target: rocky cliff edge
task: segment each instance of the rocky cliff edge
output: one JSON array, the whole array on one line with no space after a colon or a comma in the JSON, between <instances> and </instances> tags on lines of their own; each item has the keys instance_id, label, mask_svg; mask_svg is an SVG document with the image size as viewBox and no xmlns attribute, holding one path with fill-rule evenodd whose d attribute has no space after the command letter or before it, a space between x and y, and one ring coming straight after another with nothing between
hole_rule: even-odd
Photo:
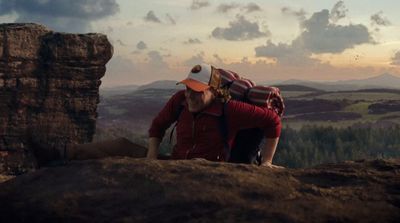
<instances>
[{"instance_id":1,"label":"rocky cliff edge","mask_svg":"<svg viewBox=\"0 0 400 223\"><path fill-rule=\"evenodd\" d=\"M234 164L211 162L203 160L169 161L148 161L144 159L122 158L117 157L99 160L75 161L63 166L43 169L17 177L0 184L0 222L22 221L37 222L175 222L397 222L400 218L400 159L347 162L336 164L327 164L308 169L295 169L273 170L268 168L242 164Z\"/></svg>"}]
</instances>

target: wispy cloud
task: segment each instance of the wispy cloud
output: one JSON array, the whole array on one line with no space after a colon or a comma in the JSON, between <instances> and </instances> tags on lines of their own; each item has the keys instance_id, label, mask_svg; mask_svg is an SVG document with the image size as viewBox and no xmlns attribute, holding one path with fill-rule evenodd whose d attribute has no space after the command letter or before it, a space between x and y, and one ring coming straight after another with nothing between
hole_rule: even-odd
<instances>
[{"instance_id":1,"label":"wispy cloud","mask_svg":"<svg viewBox=\"0 0 400 223\"><path fill-rule=\"evenodd\" d=\"M248 21L244 16L237 16L236 20L232 21L229 23L229 27L225 28L218 27L213 30L212 33L213 38L222 39L233 41L237 41L250 40L262 37L265 37L270 35L269 31L264 32L260 31L260 29L257 23Z\"/></svg>"},{"instance_id":2,"label":"wispy cloud","mask_svg":"<svg viewBox=\"0 0 400 223\"><path fill-rule=\"evenodd\" d=\"M333 7L330 12L330 18L333 23L337 22L338 21L343 18L345 18L348 11L344 4L344 1L338 1Z\"/></svg>"},{"instance_id":3,"label":"wispy cloud","mask_svg":"<svg viewBox=\"0 0 400 223\"><path fill-rule=\"evenodd\" d=\"M371 22L372 25L383 26L387 26L391 25L391 23L387 18L383 16L383 12L381 11L372 15L371 16L370 18Z\"/></svg>"},{"instance_id":4,"label":"wispy cloud","mask_svg":"<svg viewBox=\"0 0 400 223\"><path fill-rule=\"evenodd\" d=\"M150 51L149 53L148 51L149 64L154 67L160 69L168 69L168 64L164 61L164 57L159 53L161 52L155 51Z\"/></svg>"},{"instance_id":5,"label":"wispy cloud","mask_svg":"<svg viewBox=\"0 0 400 223\"><path fill-rule=\"evenodd\" d=\"M398 51L397 51L393 57L391 59L391 65L398 66L400 66L400 50Z\"/></svg>"},{"instance_id":6,"label":"wispy cloud","mask_svg":"<svg viewBox=\"0 0 400 223\"><path fill-rule=\"evenodd\" d=\"M121 40L119 39L115 41L117 42L117 43L122 46L126 46L126 44Z\"/></svg>"},{"instance_id":7,"label":"wispy cloud","mask_svg":"<svg viewBox=\"0 0 400 223\"><path fill-rule=\"evenodd\" d=\"M153 12L152 10L148 12L144 18L144 20L148 22L161 23L161 20L155 15L154 10Z\"/></svg>"},{"instance_id":8,"label":"wispy cloud","mask_svg":"<svg viewBox=\"0 0 400 223\"><path fill-rule=\"evenodd\" d=\"M247 12L245 13L250 13L258 11L262 11L261 7L258 5L254 3L248 3L248 4L242 7L242 9L243 9Z\"/></svg>"},{"instance_id":9,"label":"wispy cloud","mask_svg":"<svg viewBox=\"0 0 400 223\"><path fill-rule=\"evenodd\" d=\"M171 15L167 13L166 16L168 22L173 25L176 25L176 21Z\"/></svg>"},{"instance_id":10,"label":"wispy cloud","mask_svg":"<svg viewBox=\"0 0 400 223\"><path fill-rule=\"evenodd\" d=\"M216 62L216 64L223 64L224 62L224 61L218 54L214 54L213 57L215 58Z\"/></svg>"},{"instance_id":11,"label":"wispy cloud","mask_svg":"<svg viewBox=\"0 0 400 223\"><path fill-rule=\"evenodd\" d=\"M196 10L206 7L210 6L210 4L208 0L192 0L192 3L190 7L191 10Z\"/></svg>"},{"instance_id":12,"label":"wispy cloud","mask_svg":"<svg viewBox=\"0 0 400 223\"><path fill-rule=\"evenodd\" d=\"M233 2L234 3L223 3L217 6L217 12L222 13L227 13L236 9L238 9L245 13L250 13L258 11L262 11L261 7L258 5L254 3L249 3L245 5Z\"/></svg>"},{"instance_id":13,"label":"wispy cloud","mask_svg":"<svg viewBox=\"0 0 400 223\"><path fill-rule=\"evenodd\" d=\"M240 5L236 3L222 3L224 4L220 4L217 8L217 12L222 13L226 13L232 10L240 7Z\"/></svg>"},{"instance_id":14,"label":"wispy cloud","mask_svg":"<svg viewBox=\"0 0 400 223\"><path fill-rule=\"evenodd\" d=\"M205 62L204 57L204 52L201 52L184 61L183 64L184 65L188 67L191 67L197 64L200 64Z\"/></svg>"},{"instance_id":15,"label":"wispy cloud","mask_svg":"<svg viewBox=\"0 0 400 223\"><path fill-rule=\"evenodd\" d=\"M286 15L289 15L294 16L301 21L304 21L306 18L306 11L305 13L304 9L297 10L297 11L289 7L283 7L282 9L281 7L281 12Z\"/></svg>"},{"instance_id":16,"label":"wispy cloud","mask_svg":"<svg viewBox=\"0 0 400 223\"><path fill-rule=\"evenodd\" d=\"M186 41L184 41L184 44L201 44L202 42L197 38L190 38Z\"/></svg>"},{"instance_id":17,"label":"wispy cloud","mask_svg":"<svg viewBox=\"0 0 400 223\"><path fill-rule=\"evenodd\" d=\"M136 44L136 48L139 50L142 50L147 49L147 44L145 42L141 41L140 41Z\"/></svg>"},{"instance_id":18,"label":"wispy cloud","mask_svg":"<svg viewBox=\"0 0 400 223\"><path fill-rule=\"evenodd\" d=\"M267 41L266 45L262 46L255 47L256 57L266 57L275 59L277 64L287 66L311 66L320 62L316 59L311 58L311 52L308 50L303 48L299 42L294 41L290 44L281 43L277 44L272 43L271 41Z\"/></svg>"}]
</instances>

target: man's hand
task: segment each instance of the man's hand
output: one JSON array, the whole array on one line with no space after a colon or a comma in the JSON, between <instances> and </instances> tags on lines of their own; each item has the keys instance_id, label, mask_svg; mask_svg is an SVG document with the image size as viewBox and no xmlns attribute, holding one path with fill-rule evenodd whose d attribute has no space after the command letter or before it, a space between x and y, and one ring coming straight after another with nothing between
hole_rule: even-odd
<instances>
[{"instance_id":1,"label":"man's hand","mask_svg":"<svg viewBox=\"0 0 400 223\"><path fill-rule=\"evenodd\" d=\"M149 145L147 155L146 157L149 159L157 159L159 148L160 142L161 144L161 139L154 137L150 137L149 140Z\"/></svg>"},{"instance_id":2,"label":"man's hand","mask_svg":"<svg viewBox=\"0 0 400 223\"><path fill-rule=\"evenodd\" d=\"M264 147L261 153L264 160L262 161L261 166L265 166L274 169L284 169L284 167L283 166L273 165L272 162L276 149L277 145L279 141L279 137L275 138L266 138L266 142Z\"/></svg>"},{"instance_id":3,"label":"man's hand","mask_svg":"<svg viewBox=\"0 0 400 223\"><path fill-rule=\"evenodd\" d=\"M261 164L261 166L270 167L268 168L275 169L285 169L285 167L281 166L275 165L268 161L265 162Z\"/></svg>"}]
</instances>

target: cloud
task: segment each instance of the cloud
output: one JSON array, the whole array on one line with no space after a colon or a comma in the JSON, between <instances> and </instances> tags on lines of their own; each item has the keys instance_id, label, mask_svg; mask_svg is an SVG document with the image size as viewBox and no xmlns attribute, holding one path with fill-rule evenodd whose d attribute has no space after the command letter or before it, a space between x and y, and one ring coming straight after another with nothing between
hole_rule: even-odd
<instances>
[{"instance_id":1,"label":"cloud","mask_svg":"<svg viewBox=\"0 0 400 223\"><path fill-rule=\"evenodd\" d=\"M216 64L223 64L224 62L224 61L218 54L214 54L213 57L215 58L216 62Z\"/></svg>"},{"instance_id":2,"label":"cloud","mask_svg":"<svg viewBox=\"0 0 400 223\"><path fill-rule=\"evenodd\" d=\"M141 41L136 44L136 48L139 50L142 50L147 49L147 44L145 42Z\"/></svg>"},{"instance_id":3,"label":"cloud","mask_svg":"<svg viewBox=\"0 0 400 223\"><path fill-rule=\"evenodd\" d=\"M400 66L400 51L397 51L393 57L391 59L391 65L398 66Z\"/></svg>"},{"instance_id":4,"label":"cloud","mask_svg":"<svg viewBox=\"0 0 400 223\"><path fill-rule=\"evenodd\" d=\"M301 9L297 11L292 9L289 7L283 7L282 9L281 7L281 12L286 15L289 15L294 16L300 20L300 21L304 21L306 19L305 15L306 17L306 11L305 13L304 9Z\"/></svg>"},{"instance_id":5,"label":"cloud","mask_svg":"<svg viewBox=\"0 0 400 223\"><path fill-rule=\"evenodd\" d=\"M267 60L261 59L255 61L251 61L244 56L241 61L235 62L227 62L216 65L218 67L233 71L237 73L241 76L252 80L261 85L268 85L267 80L271 83L276 83L276 80L294 79L321 80L355 79L361 78L365 78L365 76L373 76L387 72L397 74L399 74L398 68L394 67L390 69L384 68L377 68L368 66L366 67L336 67L326 63L317 63L310 66L294 66L281 65L281 66L268 62Z\"/></svg>"},{"instance_id":6,"label":"cloud","mask_svg":"<svg viewBox=\"0 0 400 223\"><path fill-rule=\"evenodd\" d=\"M310 19L304 21L303 25L304 31L299 38L304 44L304 47L314 53L340 53L347 49L352 48L357 45L365 43L373 43L372 37L367 27L361 24L354 25L350 24L346 26L332 24L329 20L329 10L323 10L313 14Z\"/></svg>"},{"instance_id":7,"label":"cloud","mask_svg":"<svg viewBox=\"0 0 400 223\"><path fill-rule=\"evenodd\" d=\"M253 23L247 20L246 20L244 16L237 16L237 20L233 21L229 23L229 27L225 28L221 28L219 27L215 28L212 32L212 36L215 38L219 39L223 39L233 41L239 41L255 39L257 38L269 36L270 32L269 31L265 32L261 32L257 23L255 22Z\"/></svg>"},{"instance_id":8,"label":"cloud","mask_svg":"<svg viewBox=\"0 0 400 223\"><path fill-rule=\"evenodd\" d=\"M370 16L372 17L370 17L371 23L372 25L381 26L387 26L391 25L391 23L387 18L383 17L383 12L381 11L377 13Z\"/></svg>"},{"instance_id":9,"label":"cloud","mask_svg":"<svg viewBox=\"0 0 400 223\"><path fill-rule=\"evenodd\" d=\"M222 13L226 13L230 11L239 7L239 4L235 3L229 3L231 4L222 3L224 4L220 4L217 8L217 12Z\"/></svg>"},{"instance_id":10,"label":"cloud","mask_svg":"<svg viewBox=\"0 0 400 223\"><path fill-rule=\"evenodd\" d=\"M248 3L246 6L242 7L246 12L247 13L249 13L257 11L262 11L260 7L261 6L256 5L258 4L252 3Z\"/></svg>"},{"instance_id":11,"label":"cloud","mask_svg":"<svg viewBox=\"0 0 400 223\"><path fill-rule=\"evenodd\" d=\"M118 39L116 42L120 45L122 46L126 46L126 45L122 40Z\"/></svg>"},{"instance_id":12,"label":"cloud","mask_svg":"<svg viewBox=\"0 0 400 223\"><path fill-rule=\"evenodd\" d=\"M166 16L168 22L173 25L176 25L176 21L172 16L167 13Z\"/></svg>"},{"instance_id":13,"label":"cloud","mask_svg":"<svg viewBox=\"0 0 400 223\"><path fill-rule=\"evenodd\" d=\"M186 44L201 44L202 43L199 39L195 38L189 38L188 40L183 43Z\"/></svg>"},{"instance_id":14,"label":"cloud","mask_svg":"<svg viewBox=\"0 0 400 223\"><path fill-rule=\"evenodd\" d=\"M262 11L260 7L257 4L253 3L249 3L246 5L241 5L237 3L222 3L224 4L220 4L217 8L217 12L222 13L227 13L235 9L239 9L243 11L245 11L245 13L249 13L257 11Z\"/></svg>"},{"instance_id":15,"label":"cloud","mask_svg":"<svg viewBox=\"0 0 400 223\"><path fill-rule=\"evenodd\" d=\"M308 19L300 22L301 23L302 31L300 35L289 44L283 43L272 43L271 41L267 41L266 45L262 45L255 48L256 56L259 57L275 58L277 64L304 66L314 65L320 63L319 60L312 58L312 54L331 53L342 53L345 49L350 49L359 44L374 43L367 27L361 24L338 25L334 24L329 20L330 16L330 12L326 9L315 13ZM292 13L293 11L287 8L282 10L283 13Z\"/></svg>"},{"instance_id":16,"label":"cloud","mask_svg":"<svg viewBox=\"0 0 400 223\"><path fill-rule=\"evenodd\" d=\"M45 0L27 0L23 1L17 0L0 0L0 15L7 15L15 13L17 16L15 22L34 22L44 24L55 31L70 32L88 32L91 28L91 22L102 19L115 14L119 12L119 6L116 0L83 0L79 1L59 0L55 1Z\"/></svg>"},{"instance_id":17,"label":"cloud","mask_svg":"<svg viewBox=\"0 0 400 223\"><path fill-rule=\"evenodd\" d=\"M192 10L198 10L198 9L210 6L210 5L209 1L205 0L193 0L191 5L190 8Z\"/></svg>"},{"instance_id":18,"label":"cloud","mask_svg":"<svg viewBox=\"0 0 400 223\"><path fill-rule=\"evenodd\" d=\"M255 48L256 56L258 57L262 57L275 58L277 65L294 66L309 66L314 64L319 63L319 61L311 58L311 52L305 49L298 43L294 41L291 45L283 43L275 44L268 40L265 46L259 46Z\"/></svg>"},{"instance_id":19,"label":"cloud","mask_svg":"<svg viewBox=\"0 0 400 223\"><path fill-rule=\"evenodd\" d=\"M330 14L330 18L333 23L334 23L343 18L345 18L348 11L345 6L343 1L338 1L333 7L331 10Z\"/></svg>"},{"instance_id":20,"label":"cloud","mask_svg":"<svg viewBox=\"0 0 400 223\"><path fill-rule=\"evenodd\" d=\"M164 68L167 69L168 67L168 65L164 60L163 56L157 51L151 51L147 53L149 60L149 65L155 67L153 68L164 69Z\"/></svg>"},{"instance_id":21,"label":"cloud","mask_svg":"<svg viewBox=\"0 0 400 223\"><path fill-rule=\"evenodd\" d=\"M144 20L148 22L161 23L161 21L155 14L151 9L151 12L150 10L144 18Z\"/></svg>"},{"instance_id":22,"label":"cloud","mask_svg":"<svg viewBox=\"0 0 400 223\"><path fill-rule=\"evenodd\" d=\"M188 67L192 67L197 64L200 64L205 62L204 59L204 52L201 52L184 61L183 64L184 65Z\"/></svg>"}]
</instances>

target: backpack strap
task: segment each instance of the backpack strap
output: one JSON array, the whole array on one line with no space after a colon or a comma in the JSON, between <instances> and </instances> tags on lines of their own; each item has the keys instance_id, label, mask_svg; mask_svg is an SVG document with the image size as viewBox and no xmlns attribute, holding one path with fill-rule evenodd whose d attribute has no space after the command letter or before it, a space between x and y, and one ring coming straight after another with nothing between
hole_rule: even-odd
<instances>
[{"instance_id":1,"label":"backpack strap","mask_svg":"<svg viewBox=\"0 0 400 223\"><path fill-rule=\"evenodd\" d=\"M224 149L225 161L229 161L230 155L230 147L228 141L228 133L227 122L225 114L225 113L229 99L226 103L225 101L223 105L222 113L219 119L219 124L220 130L223 140L224 145Z\"/></svg>"},{"instance_id":2,"label":"backpack strap","mask_svg":"<svg viewBox=\"0 0 400 223\"><path fill-rule=\"evenodd\" d=\"M175 130L179 120L179 118L182 112L184 107L182 103L181 103L178 109L177 116L177 120L174 125L170 133L169 139L169 143L171 144L174 131Z\"/></svg>"}]
</instances>

